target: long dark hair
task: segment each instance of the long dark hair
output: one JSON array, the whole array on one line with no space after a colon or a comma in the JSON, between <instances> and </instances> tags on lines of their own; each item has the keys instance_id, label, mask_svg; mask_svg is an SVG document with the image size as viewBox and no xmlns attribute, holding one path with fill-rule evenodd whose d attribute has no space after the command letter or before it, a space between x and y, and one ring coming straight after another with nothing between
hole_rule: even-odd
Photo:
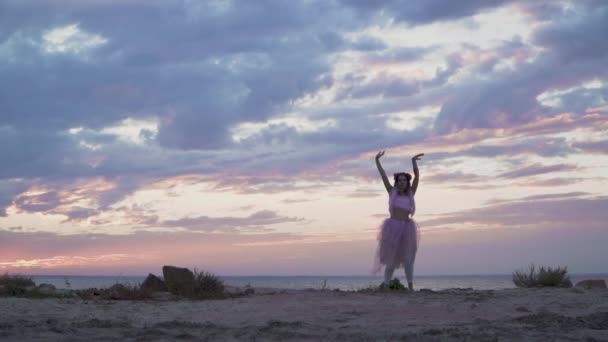
<instances>
[{"instance_id":1,"label":"long dark hair","mask_svg":"<svg viewBox=\"0 0 608 342\"><path fill-rule=\"evenodd\" d=\"M399 173L395 173L394 176L394 182L393 186L396 188L399 176L405 176L407 182L405 190L406 193L410 193L409 192L411 188L411 181L412 177L409 173L401 172Z\"/></svg>"}]
</instances>

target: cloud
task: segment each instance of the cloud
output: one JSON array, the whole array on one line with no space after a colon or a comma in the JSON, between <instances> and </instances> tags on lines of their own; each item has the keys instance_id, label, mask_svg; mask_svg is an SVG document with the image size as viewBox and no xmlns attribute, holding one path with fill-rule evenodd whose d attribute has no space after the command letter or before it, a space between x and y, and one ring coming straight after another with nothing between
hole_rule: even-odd
<instances>
[{"instance_id":1,"label":"cloud","mask_svg":"<svg viewBox=\"0 0 608 342\"><path fill-rule=\"evenodd\" d=\"M486 204L490 205L506 203L507 202L526 201L549 200L559 200L575 198L582 198L587 197L592 194L586 192L582 192L577 192L560 193L552 194L546 194L526 196L522 198L512 199L495 199L487 201Z\"/></svg>"},{"instance_id":2,"label":"cloud","mask_svg":"<svg viewBox=\"0 0 608 342\"><path fill-rule=\"evenodd\" d=\"M538 102L537 97L547 91L575 87L595 79L605 79L608 75L600 66L607 63L608 57L604 50L606 40L603 28L608 11L602 8L575 6L577 16L565 15L540 25L533 34L533 42L543 49L535 58L518 60L511 69L492 69L482 77L461 83L453 87L435 123L435 130L441 134L456 132L465 128L489 128L510 127L531 122L543 117L550 117L565 110L581 107L566 104L551 108ZM600 98L606 89L600 88L586 91L584 95L588 98ZM575 47L567 42L576 41ZM585 38L575 39L581 35Z\"/></svg>"},{"instance_id":3,"label":"cloud","mask_svg":"<svg viewBox=\"0 0 608 342\"><path fill-rule=\"evenodd\" d=\"M550 230L552 225L560 226L571 225L585 229L595 229L601 227L608 217L608 213L601 209L608 205L608 199L602 197L596 198L575 198L571 199L567 196L561 200L553 200L533 198L515 202L500 203L475 209L466 210L456 213L441 215L437 218L426 220L420 223L421 227L428 229L449 225L455 227L473 225L479 229L498 227L517 229L531 226L544 227Z\"/></svg>"},{"instance_id":4,"label":"cloud","mask_svg":"<svg viewBox=\"0 0 608 342\"><path fill-rule=\"evenodd\" d=\"M506 178L516 178L532 176L550 173L557 172L569 171L573 171L579 169L579 167L575 165L564 164L548 165L543 165L536 163L518 169L506 172L500 174L499 177Z\"/></svg>"},{"instance_id":5,"label":"cloud","mask_svg":"<svg viewBox=\"0 0 608 342\"><path fill-rule=\"evenodd\" d=\"M26 190L29 186L26 181L16 180L0 180L0 217L6 217L6 207L12 204L15 196L21 193Z\"/></svg>"},{"instance_id":6,"label":"cloud","mask_svg":"<svg viewBox=\"0 0 608 342\"><path fill-rule=\"evenodd\" d=\"M402 21L410 25L415 25L428 24L436 21L453 20L469 17L483 11L497 7L507 3L507 1L501 0L492 0L488 1L476 0L470 0L460 1L457 3L447 0L417 1L395 0L369 1L361 0L341 0L342 3L351 6L360 11L361 15L365 15L372 11L382 11L393 17L398 21Z\"/></svg>"},{"instance_id":7,"label":"cloud","mask_svg":"<svg viewBox=\"0 0 608 342\"><path fill-rule=\"evenodd\" d=\"M18 196L15 200L15 204L17 208L25 211L34 212L43 212L48 211L57 207L60 202L58 194L56 191L49 191L41 194L31 195L22 195Z\"/></svg>"},{"instance_id":8,"label":"cloud","mask_svg":"<svg viewBox=\"0 0 608 342\"><path fill-rule=\"evenodd\" d=\"M565 157L573 153L601 153L602 143L595 140L584 143L558 137L539 136L578 129L603 131L608 125L604 111L586 112L587 107L601 108L606 97L604 35L605 5L589 1L563 6L547 2L546 6L514 4L531 14L529 36L518 33L507 39L478 47L471 41L460 45L436 44L431 39L426 46L396 44L390 37L369 32L459 19L474 20L471 16L512 5L504 1L425 2L375 1L334 1L290 2L272 1L220 6L215 2L77 2L59 3L2 2L0 9L0 90L3 106L0 127L3 162L0 177L9 191L1 191L0 208L15 204L20 210L64 215L69 220L103 222L98 215L139 189L150 187L163 180L191 175L217 179L216 190L273 194L290 191L316 191L328 183L344 181L353 176L364 178L375 171L362 156L376 149L419 146L450 147L430 158L519 156ZM438 116L412 117L408 129L391 125L391 116L427 107L441 108ZM137 132L137 144L108 131L129 122L151 123ZM112 187L86 191L71 199L79 183L101 178ZM236 128L250 123L261 127L238 142L232 135ZM562 102L555 106L544 104L538 97L546 92ZM23 195L28 188L45 185L47 194ZM425 69L422 77L402 72L401 67ZM464 173L430 175L437 180L463 177ZM544 181L545 186L579 181L565 178ZM297 120L313 123L314 128L302 129ZM482 188L488 185L468 184L460 186ZM400 170L404 165L395 163L388 166ZM294 176L309 182L294 183ZM517 171L504 170L506 175L515 175ZM600 85L584 87L591 81Z\"/></svg>"},{"instance_id":9,"label":"cloud","mask_svg":"<svg viewBox=\"0 0 608 342\"><path fill-rule=\"evenodd\" d=\"M459 172L442 172L434 173L430 175L425 175L424 180L429 182L436 183L451 183L455 182L458 183L462 182L467 183L478 183L487 180L485 176L457 171Z\"/></svg>"},{"instance_id":10,"label":"cloud","mask_svg":"<svg viewBox=\"0 0 608 342\"><path fill-rule=\"evenodd\" d=\"M215 232L262 231L269 230L265 226L288 222L300 222L305 220L303 218L279 216L276 212L268 210L262 210L251 214L246 217L212 217L204 216L183 218L175 220L168 220L160 221L154 226L171 227L176 227L183 228L194 231Z\"/></svg>"},{"instance_id":11,"label":"cloud","mask_svg":"<svg viewBox=\"0 0 608 342\"><path fill-rule=\"evenodd\" d=\"M592 141L573 143L573 147L585 153L598 154L608 154L608 140L602 140L598 141Z\"/></svg>"},{"instance_id":12,"label":"cloud","mask_svg":"<svg viewBox=\"0 0 608 342\"><path fill-rule=\"evenodd\" d=\"M419 87L418 82L387 75L381 75L361 85L354 85L345 87L337 94L336 99L339 100L344 100L350 98L356 99L361 98L366 98L374 96L391 97L400 97L413 95L419 91Z\"/></svg>"},{"instance_id":13,"label":"cloud","mask_svg":"<svg viewBox=\"0 0 608 342\"><path fill-rule=\"evenodd\" d=\"M553 19L557 25L545 25L535 31L533 39L535 43L544 47L550 49L551 53L559 57L561 63L568 63L574 61L580 62L586 60L601 59L608 56L608 48L605 34L608 29L608 5L604 2L583 2L563 11L559 17ZM580 15L582 10L585 15Z\"/></svg>"}]
</instances>

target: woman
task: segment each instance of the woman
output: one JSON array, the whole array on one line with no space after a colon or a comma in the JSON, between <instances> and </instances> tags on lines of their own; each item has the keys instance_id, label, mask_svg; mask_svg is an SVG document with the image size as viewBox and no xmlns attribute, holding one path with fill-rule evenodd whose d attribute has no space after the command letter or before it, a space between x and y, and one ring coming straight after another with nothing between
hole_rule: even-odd
<instances>
[{"instance_id":1,"label":"woman","mask_svg":"<svg viewBox=\"0 0 608 342\"><path fill-rule=\"evenodd\" d=\"M384 220L380 228L378 239L379 243L376 255L376 271L380 271L381 267L385 266L384 285L388 285L393 275L394 270L403 266L408 283L409 290L413 292L413 268L419 241L419 233L417 225L412 218L415 212L415 203L414 196L418 188L419 172L416 162L425 154L418 154L412 158L414 178L410 185L411 175L407 173L394 173L394 185L391 185L380 163L380 158L384 155L384 151L380 151L376 156L376 165L381 176L385 187L389 195L389 206L390 218Z\"/></svg>"}]
</instances>

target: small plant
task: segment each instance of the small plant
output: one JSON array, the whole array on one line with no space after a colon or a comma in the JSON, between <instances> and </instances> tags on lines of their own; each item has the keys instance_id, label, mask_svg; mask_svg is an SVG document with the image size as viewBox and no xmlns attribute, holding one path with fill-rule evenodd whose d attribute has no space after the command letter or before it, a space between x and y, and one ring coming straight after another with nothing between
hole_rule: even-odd
<instances>
[{"instance_id":1,"label":"small plant","mask_svg":"<svg viewBox=\"0 0 608 342\"><path fill-rule=\"evenodd\" d=\"M389 289L394 290L406 290L406 287L396 278L395 278L389 282L388 287Z\"/></svg>"},{"instance_id":2,"label":"small plant","mask_svg":"<svg viewBox=\"0 0 608 342\"><path fill-rule=\"evenodd\" d=\"M521 288L540 287L572 287L572 284L567 273L567 266L554 268L548 267L541 267L537 270L533 263L526 272L518 270L513 273L513 281L516 286Z\"/></svg>"},{"instance_id":3,"label":"small plant","mask_svg":"<svg viewBox=\"0 0 608 342\"><path fill-rule=\"evenodd\" d=\"M223 282L216 276L210 273L194 269L194 293L196 298L204 299L211 298L224 298L224 291L225 287Z\"/></svg>"},{"instance_id":4,"label":"small plant","mask_svg":"<svg viewBox=\"0 0 608 342\"><path fill-rule=\"evenodd\" d=\"M383 283L379 286L378 290L394 290L403 291L408 289L396 278L395 278L387 283Z\"/></svg>"}]
</instances>

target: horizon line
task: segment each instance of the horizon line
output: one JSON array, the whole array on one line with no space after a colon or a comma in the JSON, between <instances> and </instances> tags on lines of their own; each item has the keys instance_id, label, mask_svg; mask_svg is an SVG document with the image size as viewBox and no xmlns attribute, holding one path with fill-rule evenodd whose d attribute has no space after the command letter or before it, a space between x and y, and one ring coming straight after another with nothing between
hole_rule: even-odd
<instances>
[{"instance_id":1,"label":"horizon line","mask_svg":"<svg viewBox=\"0 0 608 342\"><path fill-rule=\"evenodd\" d=\"M296 274L292 275L274 275L270 274L254 275L221 275L212 273L213 275L221 278L225 277L303 277L366 277L373 278L382 277L382 274L373 275L375 274L358 274L336 275L319 274L319 275L301 275ZM150 274L157 275L153 273L141 274L124 274L114 275L92 274L34 274L12 273L14 275L18 275L34 277L112 277L146 277ZM426 274L416 275L416 277L460 277L483 276L512 276L513 273L508 274L504 273L473 273L469 274ZM608 272L588 272L584 273L569 273L570 276L587 275L608 275ZM4 273L10 275L11 273Z\"/></svg>"}]
</instances>

